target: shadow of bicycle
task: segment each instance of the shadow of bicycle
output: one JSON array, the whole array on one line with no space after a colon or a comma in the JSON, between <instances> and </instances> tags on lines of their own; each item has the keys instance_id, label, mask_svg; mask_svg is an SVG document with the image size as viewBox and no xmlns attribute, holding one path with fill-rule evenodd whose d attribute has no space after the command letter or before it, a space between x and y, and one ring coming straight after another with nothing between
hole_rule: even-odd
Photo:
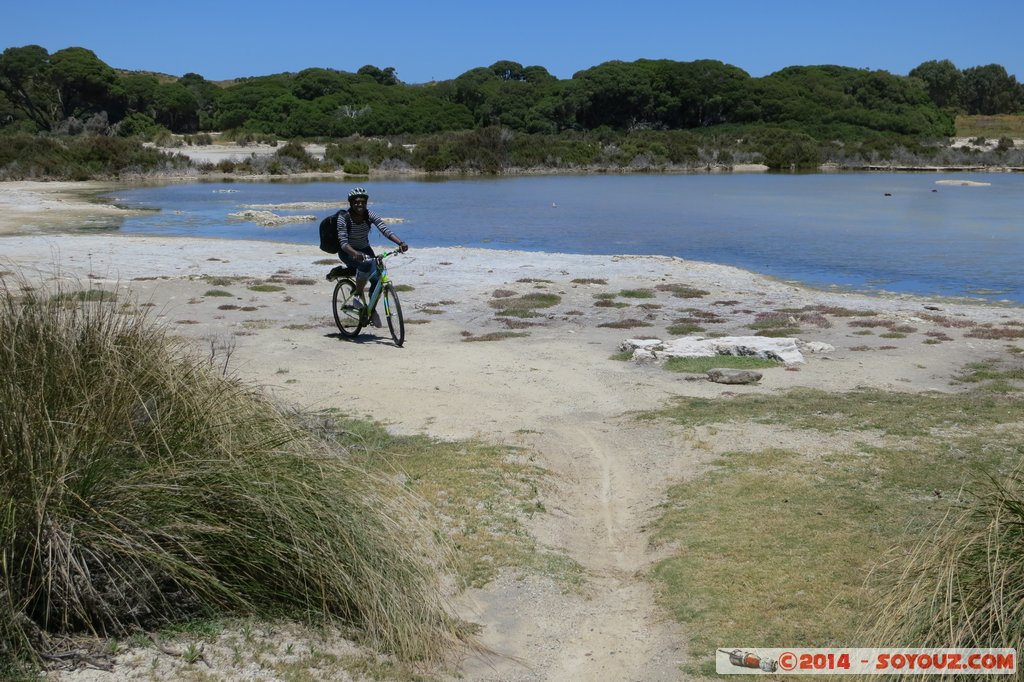
<instances>
[{"instance_id":1,"label":"shadow of bicycle","mask_svg":"<svg viewBox=\"0 0 1024 682\"><path fill-rule=\"evenodd\" d=\"M355 337L347 337L337 332L325 334L325 338L329 338L359 345L373 344L382 345L388 345L396 347L392 338L388 335L380 336L363 331Z\"/></svg>"}]
</instances>

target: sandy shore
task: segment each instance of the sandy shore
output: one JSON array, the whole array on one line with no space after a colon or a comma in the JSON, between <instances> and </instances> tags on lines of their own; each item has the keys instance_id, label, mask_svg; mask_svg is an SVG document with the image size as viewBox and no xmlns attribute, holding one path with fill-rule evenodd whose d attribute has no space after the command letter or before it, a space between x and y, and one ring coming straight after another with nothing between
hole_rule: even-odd
<instances>
[{"instance_id":1,"label":"sandy shore","mask_svg":"<svg viewBox=\"0 0 1024 682\"><path fill-rule=\"evenodd\" d=\"M1005 354L1011 342L968 337L972 324L1024 324L1024 309L902 297L876 297L810 290L724 266L663 257L607 257L451 248L414 249L392 262L391 274L395 282L413 287L400 295L409 322L405 348L395 348L385 330L370 330L356 343L339 338L334 327L324 257L314 246L252 242L55 234L52 230L117 209L91 206L62 193L80 189L56 184L0 183L0 234L22 233L0 238L0 269L9 283L16 272L36 283L63 277L77 286L101 287L148 306L151 315L207 351L211 345L231 349L234 370L288 401L312 409L335 407L355 414L389 415L392 430L448 438L474 437L526 446L558 480L531 529L543 544L570 554L594 576L586 596L564 594L558 586L539 578L504 575L486 588L457 596L461 614L482 625L481 641L510 658L466 660L461 674L468 680L679 679L687 635L658 611L650 585L638 577L657 558L642 531L671 481L698 474L715 453L732 446L737 435L724 430L704 451L686 447L669 425L636 424L622 415L632 410L657 407L673 395L720 397L806 386L838 391L871 385L895 391L956 390L949 382L963 364ZM747 336L757 314L809 306L866 311L909 330L903 338L884 338L849 325L853 318L827 314L828 326L801 323L800 341L827 344L796 366L767 370L758 385L725 386L645 365L610 360L624 339L637 336L669 337L666 327L679 317L714 314L709 333ZM562 301L521 331L528 335L494 342L466 343L465 338L508 329L489 304L497 290L556 293ZM662 290L650 299L617 298L629 307L595 307L595 294L681 283L708 292L699 298L677 298ZM248 286L275 277L283 291L253 291ZM82 670L60 679L114 679ZM229 285L212 285L207 277L234 277ZM228 290L230 297L208 296L210 289Z\"/></svg>"}]
</instances>

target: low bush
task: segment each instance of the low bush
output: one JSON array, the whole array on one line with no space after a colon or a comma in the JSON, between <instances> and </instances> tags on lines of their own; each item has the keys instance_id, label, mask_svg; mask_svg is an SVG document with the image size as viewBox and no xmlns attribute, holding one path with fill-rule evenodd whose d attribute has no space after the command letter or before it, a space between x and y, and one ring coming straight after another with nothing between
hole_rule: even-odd
<instances>
[{"instance_id":1,"label":"low bush","mask_svg":"<svg viewBox=\"0 0 1024 682\"><path fill-rule=\"evenodd\" d=\"M90 135L60 138L20 133L13 135L0 135L0 180L52 179L69 180L82 180L96 178L115 178L127 174L145 173L187 167L190 161L182 157L171 156L152 148L145 147L136 139Z\"/></svg>"}]
</instances>

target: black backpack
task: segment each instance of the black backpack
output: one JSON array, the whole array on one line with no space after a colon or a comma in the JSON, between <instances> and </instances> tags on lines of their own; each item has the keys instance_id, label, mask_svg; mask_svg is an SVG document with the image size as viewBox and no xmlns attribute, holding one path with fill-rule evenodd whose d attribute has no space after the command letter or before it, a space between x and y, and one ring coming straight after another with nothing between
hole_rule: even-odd
<instances>
[{"instance_id":1,"label":"black backpack","mask_svg":"<svg viewBox=\"0 0 1024 682\"><path fill-rule=\"evenodd\" d=\"M336 254L339 253L340 247L338 236L338 220L344 213L347 217L347 210L341 209L336 213L324 218L320 223L319 229L320 233L320 249L328 253Z\"/></svg>"}]
</instances>

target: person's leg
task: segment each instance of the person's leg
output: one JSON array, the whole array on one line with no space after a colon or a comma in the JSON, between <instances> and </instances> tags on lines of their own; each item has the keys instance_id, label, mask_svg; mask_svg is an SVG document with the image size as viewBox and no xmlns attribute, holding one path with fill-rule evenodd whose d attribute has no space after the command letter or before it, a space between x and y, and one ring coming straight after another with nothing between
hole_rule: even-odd
<instances>
[{"instance_id":1,"label":"person's leg","mask_svg":"<svg viewBox=\"0 0 1024 682\"><path fill-rule=\"evenodd\" d=\"M376 264L373 251L368 248L361 251L367 256L362 262L357 265L356 270L355 290L360 299L364 299L364 292L367 281L371 279L377 270Z\"/></svg>"}]
</instances>

